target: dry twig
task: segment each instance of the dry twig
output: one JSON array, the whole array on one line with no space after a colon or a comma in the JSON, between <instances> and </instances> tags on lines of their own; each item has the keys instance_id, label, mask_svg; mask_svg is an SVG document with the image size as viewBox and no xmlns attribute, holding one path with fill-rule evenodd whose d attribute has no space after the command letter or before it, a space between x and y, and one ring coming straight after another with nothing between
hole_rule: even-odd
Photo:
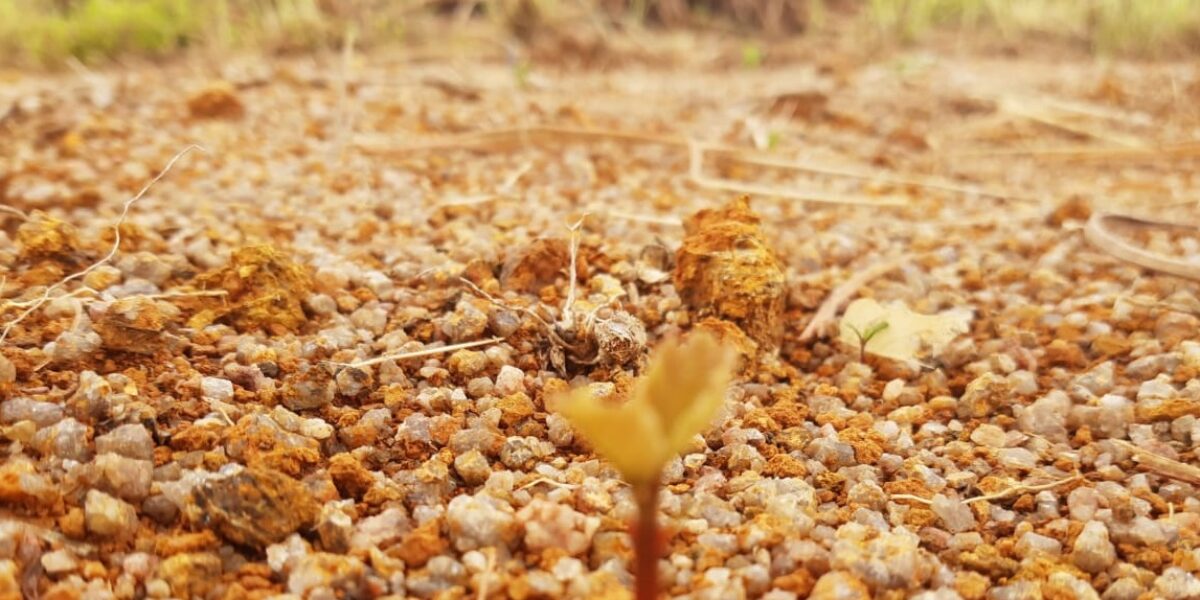
<instances>
[{"instance_id":1,"label":"dry twig","mask_svg":"<svg viewBox=\"0 0 1200 600\"><path fill-rule=\"evenodd\" d=\"M543 476L534 479L516 489L523 490L541 484L546 484L560 489L571 490L578 489L579 485L560 482Z\"/></svg>"},{"instance_id":2,"label":"dry twig","mask_svg":"<svg viewBox=\"0 0 1200 600\"><path fill-rule=\"evenodd\" d=\"M972 503L999 500L1023 493L1037 492L1051 489L1083 479L1083 475L1078 473L1070 477L1042 484L1031 485L1020 483L1009 488L993 493L964 500L964 503L968 504Z\"/></svg>"},{"instance_id":3,"label":"dry twig","mask_svg":"<svg viewBox=\"0 0 1200 600\"><path fill-rule=\"evenodd\" d=\"M361 136L356 139L356 145L367 154L404 155L420 152L465 149L481 150L509 147L530 143L535 140L611 141L621 143L661 145L693 151L700 145L701 157L706 153L725 155L729 159L748 164L872 181L974 195L1019 199L1026 199L1007 192L982 190L921 176L837 169L813 165L796 161L783 161L771 154L753 149L707 143L700 144L685 137L660 134L650 134L607 129L541 125L535 126L497 129L454 136L411 144L399 145L375 137ZM736 182L704 175L693 164L689 172L690 178L701 187L827 203L885 205L905 203L897 199L862 198L813 190L798 191Z\"/></svg>"},{"instance_id":4,"label":"dry twig","mask_svg":"<svg viewBox=\"0 0 1200 600\"><path fill-rule=\"evenodd\" d=\"M1148 469L1169 478L1195 485L1200 485L1200 468L1168 458L1144 449L1124 440L1111 440L1133 453L1134 460Z\"/></svg>"},{"instance_id":5,"label":"dry twig","mask_svg":"<svg viewBox=\"0 0 1200 600\"><path fill-rule=\"evenodd\" d=\"M1144 160L1155 161L1200 157L1200 142L1180 142L1163 144L1145 148L1116 147L1108 146L1099 147L1086 145L1020 148L958 149L951 150L956 157L1031 156L1035 156L1043 160L1099 160L1132 161Z\"/></svg>"},{"instance_id":6,"label":"dry twig","mask_svg":"<svg viewBox=\"0 0 1200 600\"><path fill-rule=\"evenodd\" d=\"M1136 247L1115 235L1105 228L1105 223L1120 222L1142 227L1181 227L1176 225L1152 221L1129 216L1098 212L1091 216L1083 230L1085 239L1094 246L1116 258L1143 268L1193 280L1200 281L1200 266L1174 259Z\"/></svg>"},{"instance_id":7,"label":"dry twig","mask_svg":"<svg viewBox=\"0 0 1200 600\"><path fill-rule=\"evenodd\" d=\"M689 177L692 182L704 188L770 197L778 197L801 201L832 204L876 206L904 206L906 202L898 198L888 197L874 198L827 192L816 190L798 190L740 182L722 178L713 177L704 173L702 168L704 151L702 143L694 142L689 145Z\"/></svg>"},{"instance_id":8,"label":"dry twig","mask_svg":"<svg viewBox=\"0 0 1200 600\"><path fill-rule=\"evenodd\" d=\"M905 255L881 261L857 272L851 277L835 288L821 305L800 336L799 341L805 342L821 335L826 335L836 324L837 313L849 302L862 286L874 279L883 275L898 267L905 262L911 259L911 255Z\"/></svg>"},{"instance_id":9,"label":"dry twig","mask_svg":"<svg viewBox=\"0 0 1200 600\"><path fill-rule=\"evenodd\" d=\"M379 356L374 358L352 363L329 363L343 368L360 368L395 360L396 361L434 355L492 344L505 339L501 337L494 337L489 339L466 342L444 346L413 351Z\"/></svg>"}]
</instances>

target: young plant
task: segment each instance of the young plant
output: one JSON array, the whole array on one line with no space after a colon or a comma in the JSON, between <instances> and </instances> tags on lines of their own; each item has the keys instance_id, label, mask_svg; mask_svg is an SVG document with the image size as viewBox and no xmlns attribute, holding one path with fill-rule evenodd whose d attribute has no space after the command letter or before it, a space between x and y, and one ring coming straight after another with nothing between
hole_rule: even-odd
<instances>
[{"instance_id":1,"label":"young plant","mask_svg":"<svg viewBox=\"0 0 1200 600\"><path fill-rule=\"evenodd\" d=\"M847 322L846 325L857 338L859 343L859 362L864 362L866 351L866 347L870 340L889 327L887 321L876 321L866 326L866 328L861 330L855 325Z\"/></svg>"},{"instance_id":2,"label":"young plant","mask_svg":"<svg viewBox=\"0 0 1200 600\"><path fill-rule=\"evenodd\" d=\"M841 340L845 345L858 345L861 360L866 353L902 361L916 360L928 353L936 354L956 337L969 331L972 314L969 310L958 308L931 315L916 313L901 302L894 302L885 306L872 299L863 298L854 301L847 307L840 324Z\"/></svg>"},{"instance_id":3,"label":"young plant","mask_svg":"<svg viewBox=\"0 0 1200 600\"><path fill-rule=\"evenodd\" d=\"M638 380L625 402L617 404L598 399L585 388L576 389L560 402L559 410L603 458L612 464L632 487L638 512L632 531L635 556L635 599L652 600L658 596L657 561L661 553L656 515L661 472L666 463L688 446L693 437L708 427L724 401L725 391L732 377L736 355L708 334L693 334L682 342L670 341L661 346L653 355L645 375Z\"/></svg>"}]
</instances>

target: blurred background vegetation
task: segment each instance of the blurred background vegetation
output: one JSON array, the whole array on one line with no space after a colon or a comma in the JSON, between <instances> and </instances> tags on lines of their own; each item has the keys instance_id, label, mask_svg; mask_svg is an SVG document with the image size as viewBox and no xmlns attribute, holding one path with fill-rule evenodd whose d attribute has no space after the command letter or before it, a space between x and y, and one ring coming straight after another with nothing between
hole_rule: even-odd
<instances>
[{"instance_id":1,"label":"blurred background vegetation","mask_svg":"<svg viewBox=\"0 0 1200 600\"><path fill-rule=\"evenodd\" d=\"M1051 39L1084 46L1098 53L1142 56L1185 55L1200 50L1200 0L0 0L0 62L12 66L59 66L72 58L91 63L125 57L163 57L191 48L222 49L252 48L283 52L339 46L349 34L361 45L394 44L420 35L422 25L432 21L489 21L520 38L581 23L619 30L631 28L714 28L766 39L852 25L866 28L879 40L911 43L938 32L992 33L1006 40Z\"/></svg>"}]
</instances>

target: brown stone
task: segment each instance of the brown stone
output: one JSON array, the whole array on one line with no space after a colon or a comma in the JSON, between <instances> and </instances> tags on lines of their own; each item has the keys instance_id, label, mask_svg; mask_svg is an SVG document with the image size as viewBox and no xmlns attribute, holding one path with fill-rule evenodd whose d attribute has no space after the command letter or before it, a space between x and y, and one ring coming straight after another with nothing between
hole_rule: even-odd
<instances>
[{"instance_id":1,"label":"brown stone","mask_svg":"<svg viewBox=\"0 0 1200 600\"><path fill-rule=\"evenodd\" d=\"M529 396L522 392L518 392L502 398L498 401L497 406L501 411L501 421L506 425L511 426L533 415L535 411L535 407Z\"/></svg>"},{"instance_id":2,"label":"brown stone","mask_svg":"<svg viewBox=\"0 0 1200 600\"><path fill-rule=\"evenodd\" d=\"M343 497L361 499L373 485L375 480L370 471L363 467L356 457L348 453L342 453L331 457L328 470L334 484Z\"/></svg>"},{"instance_id":3,"label":"brown stone","mask_svg":"<svg viewBox=\"0 0 1200 600\"><path fill-rule=\"evenodd\" d=\"M184 533L167 537L156 538L154 542L154 552L161 557L166 557L178 554L193 553L208 550L215 550L220 544L219 539L209 529L193 533Z\"/></svg>"},{"instance_id":4,"label":"brown stone","mask_svg":"<svg viewBox=\"0 0 1200 600\"><path fill-rule=\"evenodd\" d=\"M118 300L109 305L103 316L95 323L95 330L100 335L103 345L106 349L130 352L141 354L152 354L156 351L167 346L171 342L180 343L177 338L163 335L174 326L181 313L179 308L167 302L143 297L131 297Z\"/></svg>"},{"instance_id":5,"label":"brown stone","mask_svg":"<svg viewBox=\"0 0 1200 600\"><path fill-rule=\"evenodd\" d=\"M220 557L211 553L186 553L169 557L160 563L157 572L158 577L167 582L174 595L181 598L204 598L220 580L222 565Z\"/></svg>"},{"instance_id":6,"label":"brown stone","mask_svg":"<svg viewBox=\"0 0 1200 600\"><path fill-rule=\"evenodd\" d=\"M194 118L222 118L227 119L238 118L244 115L245 108L237 94L235 89L229 82L217 81L211 83L191 96L188 100L187 104L189 112Z\"/></svg>"},{"instance_id":7,"label":"brown stone","mask_svg":"<svg viewBox=\"0 0 1200 600\"><path fill-rule=\"evenodd\" d=\"M559 238L539 238L516 250L504 262L499 279L502 286L506 289L529 291L535 291L554 282L557 278L569 265L569 246L566 240Z\"/></svg>"},{"instance_id":8,"label":"brown stone","mask_svg":"<svg viewBox=\"0 0 1200 600\"><path fill-rule=\"evenodd\" d=\"M188 507L192 519L201 525L211 527L223 537L233 543L260 548L280 541L298 530L310 528L315 522L320 508L307 488L287 475L273 470L251 467L229 477L207 481L193 491L194 507Z\"/></svg>"},{"instance_id":9,"label":"brown stone","mask_svg":"<svg viewBox=\"0 0 1200 600\"><path fill-rule=\"evenodd\" d=\"M388 550L389 555L404 561L409 568L420 568L431 558L444 553L449 548L449 542L441 533L441 519L432 519L404 535L400 542Z\"/></svg>"}]
</instances>

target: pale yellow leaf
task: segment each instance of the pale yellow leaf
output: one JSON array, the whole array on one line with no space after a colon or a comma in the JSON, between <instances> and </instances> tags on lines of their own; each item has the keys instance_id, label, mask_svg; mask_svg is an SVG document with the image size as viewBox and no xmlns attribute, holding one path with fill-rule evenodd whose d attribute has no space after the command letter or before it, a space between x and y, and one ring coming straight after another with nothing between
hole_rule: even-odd
<instances>
[{"instance_id":1,"label":"pale yellow leaf","mask_svg":"<svg viewBox=\"0 0 1200 600\"><path fill-rule=\"evenodd\" d=\"M652 481L671 456L656 413L643 403L630 401L617 405L596 398L586 386L572 391L569 396L558 404L561 413L591 445L600 456L612 464L628 482Z\"/></svg>"},{"instance_id":2,"label":"pale yellow leaf","mask_svg":"<svg viewBox=\"0 0 1200 600\"><path fill-rule=\"evenodd\" d=\"M694 435L708 427L724 402L726 388L731 380L736 354L707 334L692 334L684 343L666 342L655 352L645 376L639 379L626 403L616 404L599 400L586 388L577 389L557 404L560 411L591 444L600 455L610 462L632 483L652 481L671 458L686 447Z\"/></svg>"},{"instance_id":3,"label":"pale yellow leaf","mask_svg":"<svg viewBox=\"0 0 1200 600\"><path fill-rule=\"evenodd\" d=\"M901 302L894 302L884 307L871 298L857 299L848 306L841 321L840 336L844 343L856 347L860 344L859 335L878 329L865 344L866 352L880 356L901 360L912 360L927 353L935 353L959 335L968 332L970 327L971 312L963 310L952 310L933 315L926 315L914 312Z\"/></svg>"}]
</instances>

